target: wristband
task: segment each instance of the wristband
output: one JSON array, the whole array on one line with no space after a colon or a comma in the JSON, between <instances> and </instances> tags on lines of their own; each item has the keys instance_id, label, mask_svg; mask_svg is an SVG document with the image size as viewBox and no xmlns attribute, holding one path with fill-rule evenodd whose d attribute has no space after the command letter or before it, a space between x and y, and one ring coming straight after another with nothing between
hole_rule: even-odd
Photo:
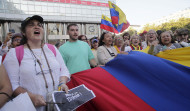
<instances>
[{"instance_id":1,"label":"wristband","mask_svg":"<svg viewBox=\"0 0 190 111\"><path fill-rule=\"evenodd\" d=\"M58 86L62 86L60 85L65 84L65 82L61 82Z\"/></svg>"}]
</instances>

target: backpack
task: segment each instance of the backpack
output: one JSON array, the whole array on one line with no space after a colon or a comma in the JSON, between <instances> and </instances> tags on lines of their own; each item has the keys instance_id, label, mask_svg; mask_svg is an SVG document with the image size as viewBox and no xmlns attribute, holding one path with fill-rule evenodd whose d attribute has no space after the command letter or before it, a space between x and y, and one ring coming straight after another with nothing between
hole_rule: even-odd
<instances>
[{"instance_id":1,"label":"backpack","mask_svg":"<svg viewBox=\"0 0 190 111\"><path fill-rule=\"evenodd\" d=\"M24 55L24 45L21 45L15 48L16 54L19 64L20 65ZM50 44L46 44L51 51L52 51L56 58L56 51L53 45Z\"/></svg>"}]
</instances>

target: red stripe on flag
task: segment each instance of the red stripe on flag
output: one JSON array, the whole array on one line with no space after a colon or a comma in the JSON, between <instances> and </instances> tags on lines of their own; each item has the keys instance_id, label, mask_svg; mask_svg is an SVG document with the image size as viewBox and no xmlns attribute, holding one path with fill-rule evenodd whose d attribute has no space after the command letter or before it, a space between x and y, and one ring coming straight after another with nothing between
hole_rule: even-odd
<instances>
[{"instance_id":1,"label":"red stripe on flag","mask_svg":"<svg viewBox=\"0 0 190 111\"><path fill-rule=\"evenodd\" d=\"M67 85L71 88L75 87L79 85L83 84L95 93L96 97L87 103L78 108L78 110L87 111L155 111L155 109L154 109L143 101L143 100L138 97L132 92L124 85L109 73L100 67L99 67L92 69L83 71L78 73L72 74L71 79L71 80Z\"/></svg>"},{"instance_id":2,"label":"red stripe on flag","mask_svg":"<svg viewBox=\"0 0 190 111\"><path fill-rule=\"evenodd\" d=\"M119 17L117 16L112 16L111 18L112 20L113 25L114 24L118 24Z\"/></svg>"},{"instance_id":3,"label":"red stripe on flag","mask_svg":"<svg viewBox=\"0 0 190 111\"><path fill-rule=\"evenodd\" d=\"M127 24L124 23L122 28L120 32L122 32L127 29L130 25L128 21L127 20Z\"/></svg>"},{"instance_id":4,"label":"red stripe on flag","mask_svg":"<svg viewBox=\"0 0 190 111\"><path fill-rule=\"evenodd\" d=\"M118 32L115 28L114 30L115 31L113 32L113 27L108 26L103 24L102 25L101 23L100 28L106 30L114 33L115 32L115 33L119 33Z\"/></svg>"}]
</instances>

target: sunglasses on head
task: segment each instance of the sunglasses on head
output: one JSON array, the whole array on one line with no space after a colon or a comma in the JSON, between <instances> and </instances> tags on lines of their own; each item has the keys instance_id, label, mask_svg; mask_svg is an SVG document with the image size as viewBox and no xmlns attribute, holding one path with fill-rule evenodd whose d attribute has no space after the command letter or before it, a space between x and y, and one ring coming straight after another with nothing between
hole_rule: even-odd
<instances>
[{"instance_id":1,"label":"sunglasses on head","mask_svg":"<svg viewBox=\"0 0 190 111\"><path fill-rule=\"evenodd\" d=\"M189 34L178 34L178 36L184 36L182 35L186 36Z\"/></svg>"}]
</instances>

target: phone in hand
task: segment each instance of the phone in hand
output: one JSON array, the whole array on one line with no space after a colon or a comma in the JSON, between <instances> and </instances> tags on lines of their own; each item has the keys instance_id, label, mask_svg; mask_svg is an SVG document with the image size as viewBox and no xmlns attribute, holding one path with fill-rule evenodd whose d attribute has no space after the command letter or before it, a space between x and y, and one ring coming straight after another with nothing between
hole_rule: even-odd
<instances>
[{"instance_id":1,"label":"phone in hand","mask_svg":"<svg viewBox=\"0 0 190 111\"><path fill-rule=\"evenodd\" d=\"M15 30L13 29L9 29L9 32L14 33L15 33Z\"/></svg>"}]
</instances>

